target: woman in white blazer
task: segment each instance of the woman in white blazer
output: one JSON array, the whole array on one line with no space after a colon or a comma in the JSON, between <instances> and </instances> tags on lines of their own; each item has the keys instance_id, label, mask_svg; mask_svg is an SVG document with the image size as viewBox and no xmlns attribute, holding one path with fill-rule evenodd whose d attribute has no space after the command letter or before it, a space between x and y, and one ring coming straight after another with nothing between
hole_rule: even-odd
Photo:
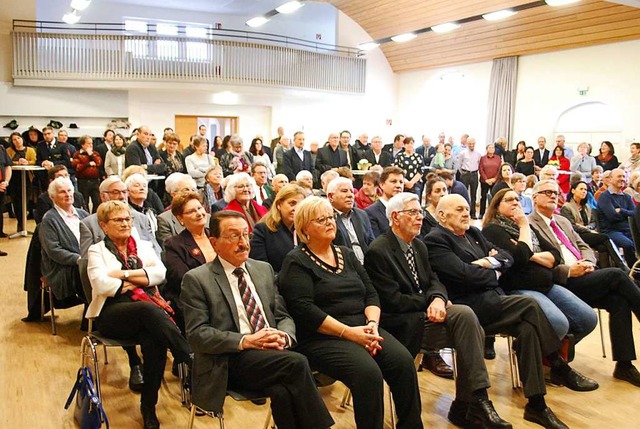
<instances>
[{"instance_id":1,"label":"woman in white blazer","mask_svg":"<svg viewBox=\"0 0 640 429\"><path fill-rule=\"evenodd\" d=\"M122 201L109 201L100 205L97 214L100 225L106 234L104 240L91 246L88 253L88 274L92 287L92 300L87 311L87 316L96 318L101 333L111 338L134 340L140 344L144 361L143 371L144 381L141 397L141 409L145 429L160 428L155 412L155 408L166 362L166 350L170 349L176 362L190 362L190 347L171 318L173 311L160 295L156 286L165 279L166 269L148 241L137 241L131 236L132 214L130 207Z\"/></svg>"}]
</instances>

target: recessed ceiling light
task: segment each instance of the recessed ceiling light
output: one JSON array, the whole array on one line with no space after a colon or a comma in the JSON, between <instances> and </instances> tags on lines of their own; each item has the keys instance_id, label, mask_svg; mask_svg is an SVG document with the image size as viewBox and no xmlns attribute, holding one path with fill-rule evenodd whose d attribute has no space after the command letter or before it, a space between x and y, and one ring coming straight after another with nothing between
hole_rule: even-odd
<instances>
[{"instance_id":1,"label":"recessed ceiling light","mask_svg":"<svg viewBox=\"0 0 640 429\"><path fill-rule=\"evenodd\" d=\"M357 46L357 48L364 51L368 51L377 48L379 45L379 43L373 42L366 42L368 43L364 43Z\"/></svg>"},{"instance_id":2,"label":"recessed ceiling light","mask_svg":"<svg viewBox=\"0 0 640 429\"><path fill-rule=\"evenodd\" d=\"M71 8L81 11L85 9L90 5L91 1L92 0L72 0L71 3Z\"/></svg>"},{"instance_id":3,"label":"recessed ceiling light","mask_svg":"<svg viewBox=\"0 0 640 429\"><path fill-rule=\"evenodd\" d=\"M76 24L79 20L80 20L81 16L76 14L76 10L73 10L73 11L64 15L62 19L66 23L70 25Z\"/></svg>"},{"instance_id":4,"label":"recessed ceiling light","mask_svg":"<svg viewBox=\"0 0 640 429\"><path fill-rule=\"evenodd\" d=\"M576 3L581 0L546 0L546 3L550 6L560 6Z\"/></svg>"},{"instance_id":5,"label":"recessed ceiling light","mask_svg":"<svg viewBox=\"0 0 640 429\"><path fill-rule=\"evenodd\" d=\"M256 17L246 21L246 25L247 25L254 28L257 27L261 26L267 22L269 21L269 19L265 17L261 16L260 17Z\"/></svg>"},{"instance_id":6,"label":"recessed ceiling light","mask_svg":"<svg viewBox=\"0 0 640 429\"><path fill-rule=\"evenodd\" d=\"M391 40L397 43L400 43L407 42L416 38L418 34L412 33L405 33L395 36L391 37Z\"/></svg>"},{"instance_id":7,"label":"recessed ceiling light","mask_svg":"<svg viewBox=\"0 0 640 429\"><path fill-rule=\"evenodd\" d=\"M518 13L509 9L504 9L506 10L502 10L486 14L483 14L482 17L486 20L490 21L494 21L504 19L512 16Z\"/></svg>"},{"instance_id":8,"label":"recessed ceiling light","mask_svg":"<svg viewBox=\"0 0 640 429\"><path fill-rule=\"evenodd\" d=\"M431 27L431 30L437 33L442 33L446 32L451 31L460 27L460 25L455 23L446 23L444 24L437 25Z\"/></svg>"},{"instance_id":9,"label":"recessed ceiling light","mask_svg":"<svg viewBox=\"0 0 640 429\"><path fill-rule=\"evenodd\" d=\"M276 8L277 11L282 14L286 14L291 13L297 10L303 6L304 6L301 2L297 1L291 1L289 2L284 4Z\"/></svg>"}]
</instances>

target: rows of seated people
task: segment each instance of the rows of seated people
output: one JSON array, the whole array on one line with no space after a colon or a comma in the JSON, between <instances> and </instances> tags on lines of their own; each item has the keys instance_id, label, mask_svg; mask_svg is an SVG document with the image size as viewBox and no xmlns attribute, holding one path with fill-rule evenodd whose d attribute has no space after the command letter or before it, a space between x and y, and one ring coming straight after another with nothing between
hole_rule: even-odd
<instances>
[{"instance_id":1,"label":"rows of seated people","mask_svg":"<svg viewBox=\"0 0 640 429\"><path fill-rule=\"evenodd\" d=\"M413 360L424 351L423 366L441 376L452 378L453 373L437 351L450 346L457 350L456 394L447 418L459 427L509 428L488 399L490 385L484 358L491 357L490 335L513 335L526 404L523 418L548 428L567 427L547 405L543 363L550 368L551 382L576 391L595 391L599 384L569 366L575 345L596 327L595 307L609 311L615 377L640 387L640 375L636 368L631 313L640 319L640 289L629 276L627 250L610 230L634 214L632 198L622 191L626 183L626 170L612 168L597 204L601 233L592 229L593 192L605 178L595 166L590 183L578 175L565 195L554 164L541 167L537 183L513 169L493 143L482 158L496 158L481 229L471 225L477 207L464 184L472 184L474 140L468 137L458 155L462 169L448 169L452 154L434 148L429 165L423 160L433 151L423 144L424 158L413 146L413 138L400 135L385 149L379 136L368 145L364 135L351 147L348 132L330 134L327 144L312 157L302 132L294 133L292 147L284 134L274 146L274 164L248 156L238 135L229 137L230 151L211 159L206 139L195 136L193 150L208 159L189 163L199 174L175 170L163 182L168 205L149 186L148 173L166 174L178 153L176 143L168 133L163 156L151 145L149 127L141 127L123 155L131 159L130 148L139 146L137 162L124 162L122 173L98 179L99 200L90 216L65 166L52 164L47 172L50 182L37 204L38 229L31 244L26 282L29 311L25 321L40 320L38 265L60 304L85 302L85 316L95 319L102 334L140 342L144 365L134 348L127 348L131 370L130 388L141 391L141 410L145 428L160 427L155 411L168 349L176 366L183 361L192 367L192 402L202 409L221 413L227 388L263 391L269 398L278 427L330 427L334 423L319 395L311 371L318 371L342 382L353 392L355 426L381 428L384 420L383 381L388 383L395 402L399 427L422 427L420 394ZM77 264L86 257L93 297L84 297ZM359 180L349 175L362 158L374 167ZM607 195L613 208L606 208Z\"/></svg>"}]
</instances>

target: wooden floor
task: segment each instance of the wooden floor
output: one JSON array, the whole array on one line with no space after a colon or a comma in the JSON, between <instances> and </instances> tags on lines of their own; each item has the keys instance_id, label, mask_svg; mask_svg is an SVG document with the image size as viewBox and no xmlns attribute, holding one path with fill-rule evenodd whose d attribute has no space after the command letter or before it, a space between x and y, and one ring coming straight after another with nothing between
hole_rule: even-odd
<instances>
[{"instance_id":1,"label":"wooden floor","mask_svg":"<svg viewBox=\"0 0 640 429\"><path fill-rule=\"evenodd\" d=\"M24 323L19 320L26 315L26 294L23 290L24 261L30 239L21 238L13 240L0 239L0 249L9 252L9 256L0 258L0 301L4 307L0 319L0 428L20 429L51 428L74 428L73 412L62 409L80 364L79 349L82 334L79 330L81 311L80 307L57 312L58 336L52 336L48 317L44 323ZM640 423L635 421L640 404L640 389L612 378L613 362L601 356L598 328L578 346L573 367L601 383L597 391L585 393L572 392L564 388L548 387L547 402L560 418L572 428L640 428ZM109 364L101 367L104 403L112 429L141 428L138 396L127 388L128 370L126 355L121 349L110 349ZM493 386L489 392L499 414L518 428L540 428L522 419L525 400L521 392L511 388L506 339L498 339L496 346L498 358L487 362ZM425 428L454 428L445 418L455 393L453 381L441 379L428 372L418 374L422 399L422 414ZM163 428L187 428L189 412L181 406L178 380L171 375L169 362L157 410ZM228 398L225 409L227 428L261 428L266 417L267 407L237 403ZM354 428L353 410L339 408L344 386L338 383L320 390L336 423L335 428ZM207 417L197 417L195 428L216 428L218 423ZM5 219L4 231L8 233L15 231L15 220ZM634 320L635 338L640 342L638 323ZM610 355L609 336L605 331L606 351ZM29 228L34 229L33 221L29 221ZM608 317L603 313L605 324Z\"/></svg>"}]
</instances>

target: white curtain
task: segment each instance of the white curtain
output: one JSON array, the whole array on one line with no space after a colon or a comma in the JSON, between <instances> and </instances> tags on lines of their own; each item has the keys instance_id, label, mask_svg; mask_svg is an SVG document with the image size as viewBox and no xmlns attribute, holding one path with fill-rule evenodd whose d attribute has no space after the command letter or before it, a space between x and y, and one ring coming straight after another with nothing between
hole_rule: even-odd
<instances>
[{"instance_id":1,"label":"white curtain","mask_svg":"<svg viewBox=\"0 0 640 429\"><path fill-rule=\"evenodd\" d=\"M487 136L486 143L493 142L499 137L505 137L510 146L515 108L515 101L517 77L517 69L518 57L515 56L495 59L494 58L492 67L488 101Z\"/></svg>"}]
</instances>

